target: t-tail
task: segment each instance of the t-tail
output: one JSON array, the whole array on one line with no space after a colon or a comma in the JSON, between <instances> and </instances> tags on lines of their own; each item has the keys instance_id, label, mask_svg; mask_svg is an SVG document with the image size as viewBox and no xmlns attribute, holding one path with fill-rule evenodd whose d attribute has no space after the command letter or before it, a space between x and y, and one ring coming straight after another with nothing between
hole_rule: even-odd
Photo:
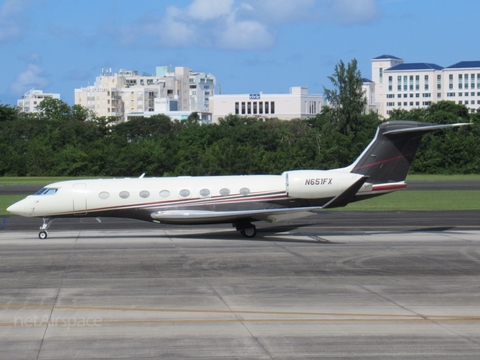
<instances>
[{"instance_id":1,"label":"t-tail","mask_svg":"<svg viewBox=\"0 0 480 360\"><path fill-rule=\"evenodd\" d=\"M426 133L440 129L460 126L471 125L467 123L449 124L434 124L421 122L407 121L390 121L381 124L378 128L375 136L372 141L354 163L345 169L353 173L360 174L368 176L368 183L379 188L383 185L386 191L389 186L393 188L401 186L404 182L406 178L413 160L423 137Z\"/></svg>"}]
</instances>

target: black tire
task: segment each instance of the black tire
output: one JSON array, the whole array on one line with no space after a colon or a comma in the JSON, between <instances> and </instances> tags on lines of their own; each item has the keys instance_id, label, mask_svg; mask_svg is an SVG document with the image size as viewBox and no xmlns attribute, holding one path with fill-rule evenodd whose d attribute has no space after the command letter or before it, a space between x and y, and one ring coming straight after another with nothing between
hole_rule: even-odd
<instances>
[{"instance_id":1,"label":"black tire","mask_svg":"<svg viewBox=\"0 0 480 360\"><path fill-rule=\"evenodd\" d=\"M39 239L43 240L47 238L48 235L46 231L40 231L38 235Z\"/></svg>"},{"instance_id":2,"label":"black tire","mask_svg":"<svg viewBox=\"0 0 480 360\"><path fill-rule=\"evenodd\" d=\"M257 230L255 226L253 226L244 229L240 231L243 236L247 238L253 238L256 236L257 232Z\"/></svg>"}]
</instances>

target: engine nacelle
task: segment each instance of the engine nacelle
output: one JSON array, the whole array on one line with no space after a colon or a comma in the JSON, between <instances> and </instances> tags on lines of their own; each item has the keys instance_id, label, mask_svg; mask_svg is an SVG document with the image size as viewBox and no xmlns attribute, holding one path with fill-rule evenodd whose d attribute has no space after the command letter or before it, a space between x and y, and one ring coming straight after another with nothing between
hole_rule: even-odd
<instances>
[{"instance_id":1,"label":"engine nacelle","mask_svg":"<svg viewBox=\"0 0 480 360\"><path fill-rule=\"evenodd\" d=\"M334 171L310 170L300 170L296 171L289 171L285 173L286 179L287 192L288 196L300 199L315 199L335 197L344 191L362 176L354 173Z\"/></svg>"}]
</instances>

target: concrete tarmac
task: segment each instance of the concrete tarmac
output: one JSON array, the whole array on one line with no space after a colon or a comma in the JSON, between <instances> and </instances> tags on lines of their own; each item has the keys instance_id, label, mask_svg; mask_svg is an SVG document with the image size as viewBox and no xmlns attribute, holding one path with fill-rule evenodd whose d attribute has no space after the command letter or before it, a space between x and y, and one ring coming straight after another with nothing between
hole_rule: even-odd
<instances>
[{"instance_id":1,"label":"concrete tarmac","mask_svg":"<svg viewBox=\"0 0 480 360\"><path fill-rule=\"evenodd\" d=\"M159 358L248 359L340 358L345 359L478 359L480 346L480 231L471 229L403 230L397 228L321 230L312 225L279 232L262 230L254 240L241 238L234 230L223 227L124 229L95 230L87 229L58 229L51 232L47 240L40 240L30 230L0 230L0 359L155 359Z\"/></svg>"}]
</instances>

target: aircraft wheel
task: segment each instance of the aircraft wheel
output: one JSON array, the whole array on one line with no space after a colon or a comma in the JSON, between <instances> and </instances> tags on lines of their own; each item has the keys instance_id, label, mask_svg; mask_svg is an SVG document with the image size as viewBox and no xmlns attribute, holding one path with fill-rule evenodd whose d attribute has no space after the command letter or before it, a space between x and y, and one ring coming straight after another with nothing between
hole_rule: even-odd
<instances>
[{"instance_id":1,"label":"aircraft wheel","mask_svg":"<svg viewBox=\"0 0 480 360\"><path fill-rule=\"evenodd\" d=\"M43 240L47 238L48 235L46 231L40 231L38 235L39 239Z\"/></svg>"},{"instance_id":2,"label":"aircraft wheel","mask_svg":"<svg viewBox=\"0 0 480 360\"><path fill-rule=\"evenodd\" d=\"M252 238L256 236L257 232L256 227L254 226L250 227L249 227L240 231L243 236L247 238Z\"/></svg>"}]
</instances>

